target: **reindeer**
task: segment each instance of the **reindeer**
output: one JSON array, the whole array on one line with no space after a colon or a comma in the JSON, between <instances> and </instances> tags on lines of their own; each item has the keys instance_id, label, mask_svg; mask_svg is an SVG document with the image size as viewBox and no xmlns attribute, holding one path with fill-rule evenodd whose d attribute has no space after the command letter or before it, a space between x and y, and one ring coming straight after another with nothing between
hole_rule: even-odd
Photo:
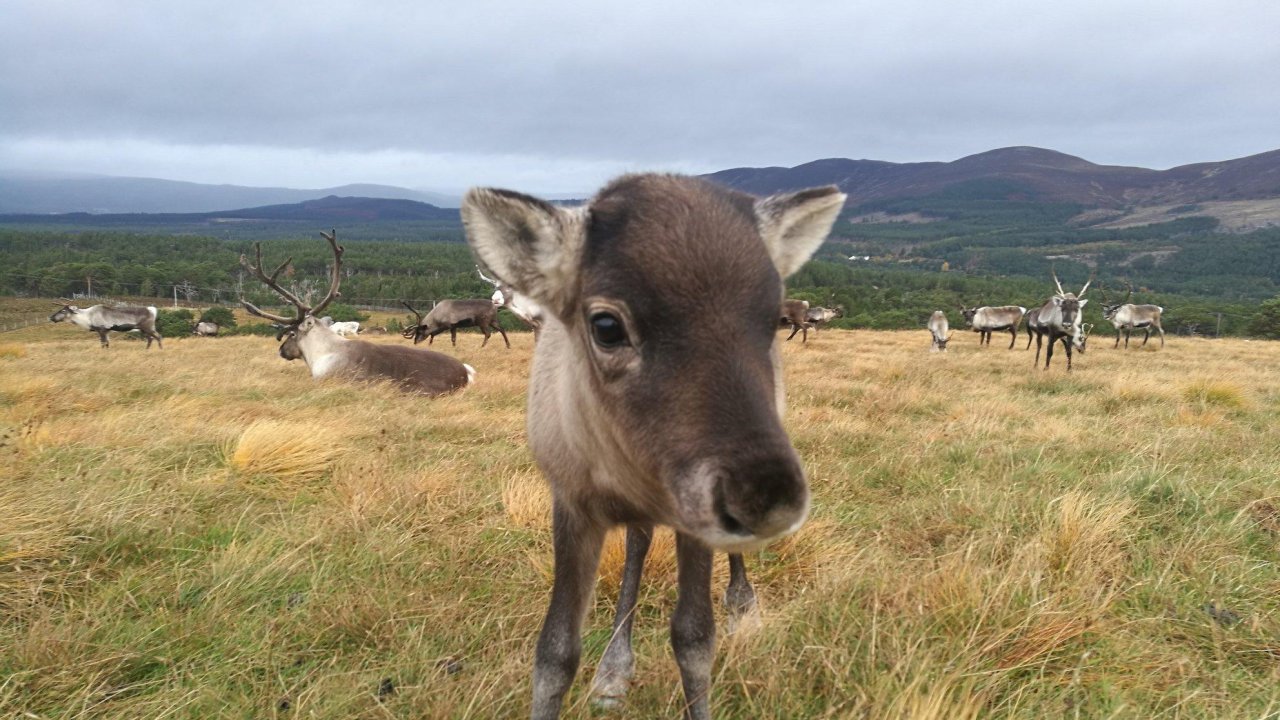
<instances>
[{"instance_id":1,"label":"reindeer","mask_svg":"<svg viewBox=\"0 0 1280 720\"><path fill-rule=\"evenodd\" d=\"M502 337L507 348L511 348L509 340L497 320L497 314L500 306L494 304L491 300L477 299L468 300L444 300L439 302L424 316L405 300L401 302L416 316L415 324L402 330L402 336L413 341L415 345L426 339L432 344L435 336L446 331L450 333L452 345L456 347L456 333L458 328L477 326L485 336L481 346L485 346L490 339L492 330L496 330Z\"/></svg>"},{"instance_id":2,"label":"reindeer","mask_svg":"<svg viewBox=\"0 0 1280 720\"><path fill-rule=\"evenodd\" d=\"M974 332L980 333L980 346L984 344L989 346L993 332L999 331L1009 331L1011 335L1011 341L1008 349L1012 349L1016 341L1017 330L1027 312L1026 308L1019 306L1003 306L993 307L985 306L966 308L961 304L960 310L965 320Z\"/></svg>"},{"instance_id":3,"label":"reindeer","mask_svg":"<svg viewBox=\"0 0 1280 720\"><path fill-rule=\"evenodd\" d=\"M811 307L806 311L805 318L808 325L817 332L820 329L829 321L838 318L843 317L845 309L841 306L837 306L833 309L821 307Z\"/></svg>"},{"instance_id":4,"label":"reindeer","mask_svg":"<svg viewBox=\"0 0 1280 720\"><path fill-rule=\"evenodd\" d=\"M220 326L216 322L203 321L197 323L192 334L196 336L211 337L217 336L220 330Z\"/></svg>"},{"instance_id":5,"label":"reindeer","mask_svg":"<svg viewBox=\"0 0 1280 720\"><path fill-rule=\"evenodd\" d=\"M802 344L807 342L807 330L812 326L808 320L808 313L810 306L809 301L794 299L786 299L782 301L779 326L784 327L790 326L793 330L785 340L790 341L797 332L802 332Z\"/></svg>"},{"instance_id":6,"label":"reindeer","mask_svg":"<svg viewBox=\"0 0 1280 720\"><path fill-rule=\"evenodd\" d=\"M240 263L251 273L295 308L295 316L291 318L266 312L246 301L240 301L250 314L272 321L277 329L276 341L283 340L278 353L286 360L303 359L314 378L345 374L369 380L393 380L405 389L433 396L442 395L461 389L474 381L475 369L447 355L433 351L349 339L339 336L315 316L340 295L341 265L344 248L336 243L336 231L322 233L335 255L328 292L318 304L310 306L278 283L277 278L293 259L286 259L269 277L262 269L261 244L255 244L256 266L241 254Z\"/></svg>"},{"instance_id":7,"label":"reindeer","mask_svg":"<svg viewBox=\"0 0 1280 720\"><path fill-rule=\"evenodd\" d=\"M471 189L460 210L472 250L494 275L546 309L544 326L535 348L528 402L528 438L534 456L552 486L555 565L552 595L535 654L532 718L555 719L579 665L582 625L594 587L602 542L610 526L627 524L627 552L614 635L597 670L591 693L602 704L620 703L633 674L630 617L652 526L671 525L677 532L678 596L671 625L671 640L682 679L688 720L707 719L715 634L710 587L713 549L730 552L731 578L725 601L736 611L755 600L738 554L795 531L808 515L809 495L801 463L781 423L783 392L776 330L784 278L795 272L825 239L846 198L834 185L759 199L688 176L628 175L609 183L586 206L570 209L507 190ZM684 320L707 307L727 308L712 325L694 329Z\"/></svg>"},{"instance_id":8,"label":"reindeer","mask_svg":"<svg viewBox=\"0 0 1280 720\"><path fill-rule=\"evenodd\" d=\"M1047 335L1049 340L1046 352L1045 370L1049 367L1055 343L1061 339L1067 356L1067 371L1072 370L1072 348L1085 352L1087 336L1082 324L1083 307L1089 302L1082 298L1092 281L1092 275L1078 294L1065 293L1054 271L1053 278L1058 292L1042 306L1034 310L1035 316L1028 319L1028 331L1036 334L1037 347L1036 364L1038 363L1042 337Z\"/></svg>"},{"instance_id":9,"label":"reindeer","mask_svg":"<svg viewBox=\"0 0 1280 720\"><path fill-rule=\"evenodd\" d=\"M357 336L361 330L359 321L331 321L327 326L331 331L340 336L345 337Z\"/></svg>"},{"instance_id":10,"label":"reindeer","mask_svg":"<svg viewBox=\"0 0 1280 720\"><path fill-rule=\"evenodd\" d=\"M159 348L163 348L162 337L156 329L157 308L153 306L144 307L132 306L109 307L104 305L95 305L83 309L65 300L53 303L61 308L50 316L50 321L56 323L69 320L78 327L99 334L101 348L105 349L109 347L108 333L112 331L123 332L135 330L140 331L146 338L146 349L150 349L153 339Z\"/></svg>"},{"instance_id":11,"label":"reindeer","mask_svg":"<svg viewBox=\"0 0 1280 720\"><path fill-rule=\"evenodd\" d=\"M944 312L940 310L934 312L928 321L927 325L932 337L932 351L946 351L948 343L955 331L948 332L949 326L947 318Z\"/></svg>"},{"instance_id":12,"label":"reindeer","mask_svg":"<svg viewBox=\"0 0 1280 720\"><path fill-rule=\"evenodd\" d=\"M1145 331L1142 347L1147 344L1153 327L1160 334L1161 348L1164 347L1164 332L1161 325L1162 315L1164 308L1154 305L1136 305L1129 303L1133 293L1132 283L1126 283L1129 292L1120 303L1110 304L1105 289L1101 288L1103 295L1103 317L1112 323L1116 331L1116 342L1112 349L1118 349L1121 335L1123 332L1126 350L1129 345L1130 333L1137 328Z\"/></svg>"},{"instance_id":13,"label":"reindeer","mask_svg":"<svg viewBox=\"0 0 1280 720\"><path fill-rule=\"evenodd\" d=\"M483 272L477 264L476 269L481 279L493 285L495 290L491 297L491 301L496 307L508 309L526 324L532 328L536 338L542 324L543 308L527 296L517 292L510 286L488 277Z\"/></svg>"}]
</instances>

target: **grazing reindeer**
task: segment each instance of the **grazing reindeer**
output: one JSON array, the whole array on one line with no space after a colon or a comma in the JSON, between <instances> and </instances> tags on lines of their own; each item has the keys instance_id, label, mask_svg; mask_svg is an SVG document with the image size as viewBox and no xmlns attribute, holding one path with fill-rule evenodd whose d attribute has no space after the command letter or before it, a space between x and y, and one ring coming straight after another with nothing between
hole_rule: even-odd
<instances>
[{"instance_id":1,"label":"grazing reindeer","mask_svg":"<svg viewBox=\"0 0 1280 720\"><path fill-rule=\"evenodd\" d=\"M1103 296L1103 317L1111 322L1116 330L1116 342L1112 349L1118 349L1122 331L1127 350L1131 331L1137 329L1145 330L1142 346L1147 345L1153 327L1159 333L1162 347L1164 347L1165 335L1161 325L1163 308L1155 305L1135 305L1128 302L1132 298L1133 289L1131 283L1127 283L1128 293L1120 303L1110 305L1104 288L1102 288Z\"/></svg>"},{"instance_id":2,"label":"grazing reindeer","mask_svg":"<svg viewBox=\"0 0 1280 720\"><path fill-rule=\"evenodd\" d=\"M105 349L109 347L108 333L111 331L124 332L135 330L140 331L146 338L146 348L149 349L153 339L162 350L162 337L156 329L157 308L153 306L144 307L130 306L108 307L104 305L96 305L83 309L65 302L55 302L61 308L50 316L50 321L56 323L68 320L80 328L99 334L101 348Z\"/></svg>"},{"instance_id":3,"label":"grazing reindeer","mask_svg":"<svg viewBox=\"0 0 1280 720\"><path fill-rule=\"evenodd\" d=\"M796 530L808 515L809 498L804 472L781 422L783 394L776 330L785 277L798 270L829 233L846 197L833 186L757 199L692 177L644 174L615 179L584 207L568 209L507 190L471 189L460 209L471 247L495 276L546 308L545 323L535 348L528 402L528 439L553 494L554 585L535 657L532 718L556 718L580 660L582 625L595 584L602 542L610 526L627 524L627 555L614 635L597 670L592 694L605 703L621 700L633 672L629 618L646 551L645 536L655 523L677 530L678 596L671 624L672 644L683 681L686 719L707 719L715 633L710 587L713 549L741 553ZM750 587L731 555L730 603L750 594ZM707 307L728 308L713 325L695 328L684 320Z\"/></svg>"},{"instance_id":4,"label":"grazing reindeer","mask_svg":"<svg viewBox=\"0 0 1280 720\"><path fill-rule=\"evenodd\" d=\"M296 309L295 317L290 318L266 312L245 301L241 303L250 314L273 321L277 330L277 340L285 339L278 352L286 360L302 359L316 378L342 374L373 380L393 380L405 389L435 396L459 390L474 381L474 369L447 355L433 351L347 339L338 335L314 316L340 295L341 263L344 248L336 243L336 231L322 234L329 243L335 257L328 292L317 305L309 306L277 282L278 276L292 260L287 258L269 277L263 270L260 244L255 244L256 266L242 255L240 261L244 267Z\"/></svg>"},{"instance_id":5,"label":"grazing reindeer","mask_svg":"<svg viewBox=\"0 0 1280 720\"><path fill-rule=\"evenodd\" d=\"M212 337L217 336L220 330L220 326L216 322L203 321L197 323L193 331L193 335L207 337Z\"/></svg>"},{"instance_id":6,"label":"grazing reindeer","mask_svg":"<svg viewBox=\"0 0 1280 720\"><path fill-rule=\"evenodd\" d=\"M784 327L790 326L792 331L786 340L792 339L797 332L802 332L802 344L807 342L807 331L811 326L807 317L810 305L809 301L793 299L786 299L782 301L779 326Z\"/></svg>"},{"instance_id":7,"label":"grazing reindeer","mask_svg":"<svg viewBox=\"0 0 1280 720\"><path fill-rule=\"evenodd\" d=\"M806 311L805 318L808 325L817 332L820 329L829 321L844 316L844 307L838 306L833 309L821 307L811 307Z\"/></svg>"},{"instance_id":8,"label":"grazing reindeer","mask_svg":"<svg viewBox=\"0 0 1280 720\"><path fill-rule=\"evenodd\" d=\"M965 320L974 331L980 333L980 346L984 344L989 346L993 332L999 331L1007 331L1011 333L1011 342L1008 349L1012 349L1016 341L1018 327L1027 312L1026 308L1019 306L1006 306L992 307L986 306L966 308L962 305L960 309Z\"/></svg>"},{"instance_id":9,"label":"grazing reindeer","mask_svg":"<svg viewBox=\"0 0 1280 720\"><path fill-rule=\"evenodd\" d=\"M1061 339L1067 356L1067 371L1071 371L1073 348L1083 353L1086 346L1086 335L1082 325L1083 308L1089 301L1082 298L1092 281L1092 276L1084 285L1078 295L1064 291L1054 272L1053 277L1058 292L1042 306L1034 310L1035 318L1028 320L1029 332L1036 333L1037 348L1036 363L1038 362L1042 336L1048 335L1048 346L1046 350L1045 370L1049 368L1055 343Z\"/></svg>"},{"instance_id":10,"label":"grazing reindeer","mask_svg":"<svg viewBox=\"0 0 1280 720\"><path fill-rule=\"evenodd\" d=\"M481 279L493 285L496 289L491 297L492 304L500 308L505 307L533 329L536 338L542 324L543 308L527 296L517 292L510 286L488 277L476 266L477 271Z\"/></svg>"},{"instance_id":11,"label":"grazing reindeer","mask_svg":"<svg viewBox=\"0 0 1280 720\"><path fill-rule=\"evenodd\" d=\"M934 312L931 316L927 325L932 337L932 351L946 351L948 343L955 331L948 332L949 326L947 318L944 312L939 310Z\"/></svg>"},{"instance_id":12,"label":"grazing reindeer","mask_svg":"<svg viewBox=\"0 0 1280 720\"><path fill-rule=\"evenodd\" d=\"M490 300L480 299L468 300L443 300L436 304L425 317L408 303L401 301L416 317L415 324L402 332L403 337L412 339L415 345L426 339L432 344L435 336L446 331L450 333L452 345L456 347L456 333L458 328L477 326L482 332L484 337L481 347L485 346L490 339L492 330L496 330L502 337L507 348L511 348L509 340L497 320L498 306Z\"/></svg>"}]
</instances>

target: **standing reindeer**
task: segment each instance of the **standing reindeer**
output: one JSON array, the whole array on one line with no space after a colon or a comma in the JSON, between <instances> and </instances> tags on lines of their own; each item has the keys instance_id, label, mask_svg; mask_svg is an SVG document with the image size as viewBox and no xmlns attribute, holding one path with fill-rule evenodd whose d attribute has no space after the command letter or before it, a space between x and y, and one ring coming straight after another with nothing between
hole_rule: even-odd
<instances>
[{"instance_id":1,"label":"standing reindeer","mask_svg":"<svg viewBox=\"0 0 1280 720\"><path fill-rule=\"evenodd\" d=\"M150 349L153 339L159 348L163 348L162 337L156 329L157 308L153 306L144 307L130 306L108 307L104 305L95 305L82 309L73 304L61 301L53 303L61 308L50 316L50 321L56 323L68 320L80 328L99 334L101 348L105 349L109 347L108 333L112 331L123 332L138 330L146 337L146 349Z\"/></svg>"},{"instance_id":2,"label":"standing reindeer","mask_svg":"<svg viewBox=\"0 0 1280 720\"><path fill-rule=\"evenodd\" d=\"M1133 292L1132 284L1127 282L1128 294L1120 303L1110 304L1105 289L1101 288L1103 295L1103 317L1112 323L1116 331L1116 341L1113 349L1118 349L1121 335L1123 332L1126 350L1129 345L1130 333L1137 328L1145 331L1142 347L1147 344L1153 327L1159 334L1162 349L1164 345L1165 335L1161 325L1162 315L1164 308L1154 305L1136 305L1129 303Z\"/></svg>"},{"instance_id":3,"label":"standing reindeer","mask_svg":"<svg viewBox=\"0 0 1280 720\"><path fill-rule=\"evenodd\" d=\"M256 266L242 255L239 260L246 269L295 308L295 316L291 318L269 313L246 301L241 301L246 310L252 314L272 321L277 328L277 340L285 339L278 352L286 360L302 359L316 378L344 374L370 380L393 380L405 389L434 396L459 390L474 381L475 369L447 355L433 351L349 339L338 335L315 316L340 295L341 265L344 248L336 243L336 231L322 233L335 255L328 292L318 304L310 306L278 283L277 278L293 259L286 259L269 277L262 269L261 244L255 244Z\"/></svg>"},{"instance_id":4,"label":"standing reindeer","mask_svg":"<svg viewBox=\"0 0 1280 720\"><path fill-rule=\"evenodd\" d=\"M607 186L585 207L569 209L507 190L471 189L460 210L472 249L495 276L546 308L545 324L535 348L528 402L528 438L534 456L552 486L555 566L551 599L537 647L533 683L533 719L555 719L580 662L582 625L595 584L602 542L609 527L626 523L628 543L614 635L597 670L592 693L601 702L617 703L626 692L633 671L629 619L647 548L644 540L654 524L672 525L677 536L678 596L671 624L671 640L684 688L686 719L707 719L715 634L710 588L713 550L741 553L797 530L808 514L809 494L801 463L780 421L784 397L776 331L784 279L800 267L827 236L846 198L833 186L757 199L696 178L647 174L623 176ZM728 308L715 323L692 330L686 319L708 307ZM754 596L740 566L731 578L727 601Z\"/></svg>"},{"instance_id":5,"label":"standing reindeer","mask_svg":"<svg viewBox=\"0 0 1280 720\"><path fill-rule=\"evenodd\" d=\"M807 342L807 331L811 326L807 317L810 306L809 301L794 299L786 299L782 301L779 326L784 327L790 326L792 331L786 340L792 339L797 332L802 332L802 344Z\"/></svg>"},{"instance_id":6,"label":"standing reindeer","mask_svg":"<svg viewBox=\"0 0 1280 720\"><path fill-rule=\"evenodd\" d=\"M948 343L955 331L949 332L949 324L946 316L944 312L940 310L933 312L927 325L932 337L932 351L946 351Z\"/></svg>"},{"instance_id":7,"label":"standing reindeer","mask_svg":"<svg viewBox=\"0 0 1280 720\"><path fill-rule=\"evenodd\" d=\"M1027 312L1026 308L1019 306L1006 306L992 307L986 306L966 308L962 305L960 309L965 320L974 331L980 333L980 346L984 344L989 346L993 332L999 331L1007 331L1011 333L1011 342L1008 349L1012 349L1016 341L1017 330Z\"/></svg>"},{"instance_id":8,"label":"standing reindeer","mask_svg":"<svg viewBox=\"0 0 1280 720\"><path fill-rule=\"evenodd\" d=\"M829 321L844 316L844 307L838 306L833 309L821 307L811 307L806 311L805 318L808 325L817 332L821 328Z\"/></svg>"},{"instance_id":9,"label":"standing reindeer","mask_svg":"<svg viewBox=\"0 0 1280 720\"><path fill-rule=\"evenodd\" d=\"M490 300L482 299L470 299L468 300L444 300L439 302L424 316L407 302L401 301L416 317L415 324L402 332L403 337L412 339L415 345L426 339L432 344L435 336L446 331L450 333L452 345L456 347L457 328L478 327L484 335L481 347L485 346L490 339L492 330L496 330L502 337L507 348L511 348L509 340L497 320L497 315L500 307Z\"/></svg>"},{"instance_id":10,"label":"standing reindeer","mask_svg":"<svg viewBox=\"0 0 1280 720\"><path fill-rule=\"evenodd\" d=\"M1082 298L1092 281L1092 276L1084 285L1078 295L1064 291L1054 272L1053 277L1058 292L1042 306L1033 310L1034 317L1028 317L1028 331L1036 333L1037 351L1035 363L1038 364L1042 336L1048 335L1048 345L1046 352L1045 370L1049 368L1055 343L1061 339L1067 356L1067 371L1071 371L1073 347L1083 353L1086 346L1086 335L1082 323L1083 308L1089 301Z\"/></svg>"},{"instance_id":11,"label":"standing reindeer","mask_svg":"<svg viewBox=\"0 0 1280 720\"><path fill-rule=\"evenodd\" d=\"M527 296L517 292L510 286L488 277L476 266L477 272L482 279L495 287L491 300L494 305L500 308L505 307L533 329L536 338L542 324L543 308Z\"/></svg>"}]
</instances>

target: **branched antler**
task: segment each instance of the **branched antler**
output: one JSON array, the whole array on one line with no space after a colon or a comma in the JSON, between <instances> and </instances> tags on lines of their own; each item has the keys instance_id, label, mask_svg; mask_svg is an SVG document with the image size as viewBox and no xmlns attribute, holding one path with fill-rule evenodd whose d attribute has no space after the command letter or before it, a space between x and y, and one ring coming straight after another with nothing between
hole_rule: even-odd
<instances>
[{"instance_id":1,"label":"branched antler","mask_svg":"<svg viewBox=\"0 0 1280 720\"><path fill-rule=\"evenodd\" d=\"M251 264L245 255L240 255L240 263L268 287L296 308L296 317L290 318L267 312L244 300L240 301L247 311L254 315L289 326L297 326L309 314L318 313L340 295L338 291L341 278L341 258L345 248L336 243L336 229L329 233L321 232L330 245L335 257L329 290L323 301L311 308L293 293L282 286L278 281L279 274L292 263L292 256L285 260L268 276L262 269L263 263L260 243L255 243L255 252L256 264Z\"/></svg>"}]
</instances>

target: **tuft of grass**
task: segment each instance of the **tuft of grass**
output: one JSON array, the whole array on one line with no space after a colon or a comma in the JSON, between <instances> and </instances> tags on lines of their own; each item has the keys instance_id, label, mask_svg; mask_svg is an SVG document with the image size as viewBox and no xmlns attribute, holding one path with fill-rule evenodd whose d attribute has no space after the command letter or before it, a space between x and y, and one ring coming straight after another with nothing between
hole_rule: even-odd
<instances>
[{"instance_id":1,"label":"tuft of grass","mask_svg":"<svg viewBox=\"0 0 1280 720\"><path fill-rule=\"evenodd\" d=\"M1187 402L1192 403L1202 408L1212 406L1233 410L1244 408L1249 403L1244 389L1237 384L1226 380L1215 380L1201 379L1185 385L1182 389L1181 396Z\"/></svg>"},{"instance_id":2,"label":"tuft of grass","mask_svg":"<svg viewBox=\"0 0 1280 720\"><path fill-rule=\"evenodd\" d=\"M225 462L247 480L266 487L284 491L315 482L330 470L334 462L343 452L336 435L300 423L274 420L262 420L250 424L232 445L224 450Z\"/></svg>"},{"instance_id":3,"label":"tuft of grass","mask_svg":"<svg viewBox=\"0 0 1280 720\"><path fill-rule=\"evenodd\" d=\"M27 357L27 349L24 344L14 343L0 343L0 359L17 359Z\"/></svg>"}]
</instances>

